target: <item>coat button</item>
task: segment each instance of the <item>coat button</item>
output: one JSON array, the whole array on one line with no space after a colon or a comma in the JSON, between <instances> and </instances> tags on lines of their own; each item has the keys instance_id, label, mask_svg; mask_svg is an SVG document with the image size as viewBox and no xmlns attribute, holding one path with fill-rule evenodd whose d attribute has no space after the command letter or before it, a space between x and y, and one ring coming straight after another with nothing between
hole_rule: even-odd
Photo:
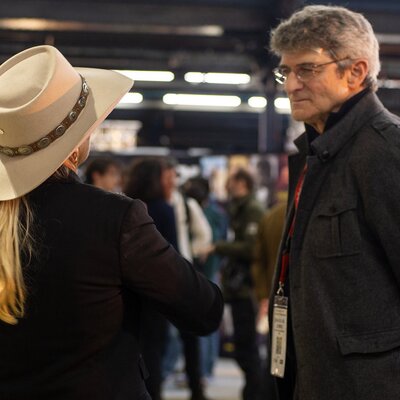
<instances>
[{"instance_id":1,"label":"coat button","mask_svg":"<svg viewBox=\"0 0 400 400\"><path fill-rule=\"evenodd\" d=\"M330 154L328 150L325 150L321 153L320 158L323 162L328 160L330 158Z\"/></svg>"}]
</instances>

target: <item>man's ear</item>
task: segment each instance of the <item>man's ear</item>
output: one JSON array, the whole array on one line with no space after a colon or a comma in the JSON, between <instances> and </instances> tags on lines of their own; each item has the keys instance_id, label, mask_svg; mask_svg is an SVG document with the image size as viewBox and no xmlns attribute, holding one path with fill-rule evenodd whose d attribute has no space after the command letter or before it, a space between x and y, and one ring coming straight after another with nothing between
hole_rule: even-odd
<instances>
[{"instance_id":1,"label":"man's ear","mask_svg":"<svg viewBox=\"0 0 400 400\"><path fill-rule=\"evenodd\" d=\"M362 86L363 83L368 74L369 70L368 60L364 59L358 59L352 63L348 70L349 70L348 75L348 82L349 86L353 89L357 89Z\"/></svg>"}]
</instances>

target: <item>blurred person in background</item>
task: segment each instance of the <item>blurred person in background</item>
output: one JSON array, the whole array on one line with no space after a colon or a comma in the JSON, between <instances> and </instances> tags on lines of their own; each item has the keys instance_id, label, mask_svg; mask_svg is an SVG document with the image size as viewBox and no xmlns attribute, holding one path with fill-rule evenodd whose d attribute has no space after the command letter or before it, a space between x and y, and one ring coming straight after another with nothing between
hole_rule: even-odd
<instances>
[{"instance_id":1,"label":"blurred person in background","mask_svg":"<svg viewBox=\"0 0 400 400\"><path fill-rule=\"evenodd\" d=\"M206 217L210 225L212 232L212 244L219 240L225 240L227 236L227 216L224 210L215 202L211 201L209 184L208 180L200 176L189 179L183 186L184 194L188 197L194 198L201 206ZM207 337L201 337L200 339L202 374L203 378L208 379L212 378L214 366L219 354L219 332L215 332ZM194 264L200 272L201 272L211 281L218 283L219 279L218 273L221 266L221 257L214 253L210 255L207 259L203 260L198 257L195 259Z\"/></svg>"},{"instance_id":2,"label":"blurred person in background","mask_svg":"<svg viewBox=\"0 0 400 400\"><path fill-rule=\"evenodd\" d=\"M117 161L111 157L96 157L88 162L85 171L85 183L93 185L101 189L112 192L121 192L121 166L118 161Z\"/></svg>"},{"instance_id":3,"label":"blurred person in background","mask_svg":"<svg viewBox=\"0 0 400 400\"><path fill-rule=\"evenodd\" d=\"M257 343L256 324L257 307L255 303L253 284L251 274L251 266L254 260L254 249L259 223L264 213L264 209L255 199L253 194L254 186L254 180L251 174L244 170L240 169L229 177L227 187L230 198L228 205L228 213L230 224L234 237L232 241L218 241L207 249L203 256L214 253L228 258L222 272L222 286L225 300L231 305L234 333L235 359L245 375L245 383L242 393L242 400L256 400L261 399L261 376L259 351Z\"/></svg>"},{"instance_id":4,"label":"blurred person in background","mask_svg":"<svg viewBox=\"0 0 400 400\"><path fill-rule=\"evenodd\" d=\"M177 239L174 208L166 201L161 179L166 166L162 159L149 158L135 160L128 170L126 176L124 191L126 195L134 199L140 199L146 203L148 212L153 219L158 230L169 243L177 250ZM146 381L146 387L153 400L161 400L162 362L165 352L168 334L168 326L167 319L152 306L153 305L145 300L142 303L142 310L140 318L142 328L140 338L140 346L145 363L149 371L149 377Z\"/></svg>"},{"instance_id":5,"label":"blurred person in background","mask_svg":"<svg viewBox=\"0 0 400 400\"><path fill-rule=\"evenodd\" d=\"M175 212L176 223L178 242L178 249L181 255L192 261L205 249L209 246L212 240L212 233L211 228L200 206L197 201L191 198L187 198L177 189L177 181L176 162L172 159L164 159L168 167L163 171L162 182L165 197L173 207ZM191 395L191 400L202 400L206 399L203 385L201 377L200 352L199 338L192 333L183 330L179 330L179 334L182 341L185 361L185 370ZM170 373L179 356L175 350L179 348L174 341L177 338L172 327L166 357L165 364L169 371L165 371L166 374Z\"/></svg>"},{"instance_id":6,"label":"blurred person in background","mask_svg":"<svg viewBox=\"0 0 400 400\"><path fill-rule=\"evenodd\" d=\"M212 240L212 233L211 228L207 220L201 207L196 200L189 198L185 198L178 188L176 166L176 161L172 159L165 159L167 166L162 175L162 183L166 198L173 207L175 211L178 240L178 249L181 254L190 261L206 248L209 246Z\"/></svg>"},{"instance_id":7,"label":"blurred person in background","mask_svg":"<svg viewBox=\"0 0 400 400\"><path fill-rule=\"evenodd\" d=\"M295 142L299 152L289 158L289 211L272 292L275 297L270 307L280 314L277 329L272 328L272 374L276 376L281 399L372 400L399 398L400 388L399 370L400 364L400 215L399 210L400 188L400 119L386 110L374 92L378 89L377 77L380 69L379 44L372 27L363 15L341 7L316 5L303 8L281 23L271 33L270 48L281 60L274 72L277 82L282 84L290 100L292 118L305 123L305 131ZM287 330L283 328L287 319Z\"/></svg>"},{"instance_id":8,"label":"blurred person in background","mask_svg":"<svg viewBox=\"0 0 400 400\"><path fill-rule=\"evenodd\" d=\"M219 326L223 308L222 297L218 288L195 270L157 231L142 202L107 192L81 182L76 174L80 164L86 160L90 149L90 136L132 85L132 81L116 72L89 68L74 68L57 49L51 46L36 46L15 55L0 66L0 355L0 399L15 400L113 400L150 399L144 384L146 374L138 344L140 300L146 298L163 314L181 328L200 334L208 334Z\"/></svg>"},{"instance_id":9,"label":"blurred person in background","mask_svg":"<svg viewBox=\"0 0 400 400\"><path fill-rule=\"evenodd\" d=\"M287 203L287 198L280 201L268 210L260 221L255 250L254 263L252 266L253 281L255 282L255 292L257 300L264 311L267 312L272 281L274 271L285 222Z\"/></svg>"},{"instance_id":10,"label":"blurred person in background","mask_svg":"<svg viewBox=\"0 0 400 400\"><path fill-rule=\"evenodd\" d=\"M284 227L287 207L287 192L277 192L277 203L268 210L260 221L257 237L255 245L254 260L252 267L252 273L256 298L259 306L258 309L257 326L264 339L266 350L266 356L263 360L263 371L262 388L265 398L269 400L274 400L276 397L274 381L270 373L270 355L269 336L268 317L269 299L271 292L272 281Z\"/></svg>"}]
</instances>

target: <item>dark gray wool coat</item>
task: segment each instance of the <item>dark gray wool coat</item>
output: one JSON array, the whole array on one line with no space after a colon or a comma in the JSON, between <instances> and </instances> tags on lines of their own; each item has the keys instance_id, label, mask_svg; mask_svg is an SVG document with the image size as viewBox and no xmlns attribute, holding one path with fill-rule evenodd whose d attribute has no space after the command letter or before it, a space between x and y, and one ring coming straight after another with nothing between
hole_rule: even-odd
<instances>
[{"instance_id":1,"label":"dark gray wool coat","mask_svg":"<svg viewBox=\"0 0 400 400\"><path fill-rule=\"evenodd\" d=\"M374 93L369 92L338 122L311 143L314 155L307 156L308 143L304 134L296 142L300 152L290 158L290 186L289 201L293 202L294 187L306 162L308 169L299 204L290 256L289 276L291 323L290 338L294 343L297 362L295 400L389 400L400 399L400 119L387 112ZM292 400L292 396L280 391L280 400ZM274 279L274 294L277 289L278 273ZM277 379L280 390L285 381Z\"/></svg>"}]
</instances>

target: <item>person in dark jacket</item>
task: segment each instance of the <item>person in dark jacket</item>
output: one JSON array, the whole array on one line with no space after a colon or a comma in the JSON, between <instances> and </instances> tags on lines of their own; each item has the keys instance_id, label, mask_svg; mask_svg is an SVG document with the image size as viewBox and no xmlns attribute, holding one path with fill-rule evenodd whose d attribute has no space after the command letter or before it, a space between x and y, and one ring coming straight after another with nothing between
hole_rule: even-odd
<instances>
[{"instance_id":1,"label":"person in dark jacket","mask_svg":"<svg viewBox=\"0 0 400 400\"><path fill-rule=\"evenodd\" d=\"M222 297L217 287L198 274L159 233L141 201L103 191L90 185L82 184L76 174L78 166L87 158L91 134L132 85L132 81L116 72L86 68L73 68L58 50L51 46L38 46L23 51L0 65L0 280L0 400L107 400L150 399L144 383L147 373L140 354L138 338L140 334L140 300L145 299L180 328L199 334L207 334L218 327L223 309Z\"/></svg>"},{"instance_id":2,"label":"person in dark jacket","mask_svg":"<svg viewBox=\"0 0 400 400\"><path fill-rule=\"evenodd\" d=\"M164 199L164 192L161 181L163 172L167 167L162 159L152 158L145 158L134 161L128 172L124 189L124 193L131 198L135 199L140 199L146 203L148 212L152 218L157 229L170 244L176 249L178 248L174 208ZM167 320L161 313L154 309L153 304L142 301L140 346L145 363L149 373L149 377L146 381L146 386L151 396L152 400L161 400L162 369L162 361L165 354L168 332L168 325Z\"/></svg>"},{"instance_id":3,"label":"person in dark jacket","mask_svg":"<svg viewBox=\"0 0 400 400\"><path fill-rule=\"evenodd\" d=\"M259 222L264 214L263 208L253 196L254 181L250 173L241 169L229 177L228 190L231 198L228 208L229 223L234 235L234 241L220 240L211 246L208 253L227 257L227 261L222 270L222 286L225 300L229 303L231 307L234 331L235 358L245 376L245 384L242 391L242 400L256 400L261 399L261 377L260 360L257 342L256 327L256 310L251 273L251 265L254 260L254 248L256 240Z\"/></svg>"},{"instance_id":4,"label":"person in dark jacket","mask_svg":"<svg viewBox=\"0 0 400 400\"><path fill-rule=\"evenodd\" d=\"M277 81L283 84L290 100L293 119L305 122L305 133L294 141L300 152L290 157L289 211L272 292L275 297L269 304L281 304L273 310L283 316L284 297L288 298L287 352L285 357L281 322L272 333L272 373L276 375L281 399L370 400L399 398L400 389L399 369L400 351L400 251L400 222L398 208L400 193L400 120L385 109L375 94L380 66L378 41L369 22L360 14L342 7L308 6L281 23L272 33L271 48L281 58L279 67L274 71ZM287 363L283 370L277 362Z\"/></svg>"}]
</instances>

